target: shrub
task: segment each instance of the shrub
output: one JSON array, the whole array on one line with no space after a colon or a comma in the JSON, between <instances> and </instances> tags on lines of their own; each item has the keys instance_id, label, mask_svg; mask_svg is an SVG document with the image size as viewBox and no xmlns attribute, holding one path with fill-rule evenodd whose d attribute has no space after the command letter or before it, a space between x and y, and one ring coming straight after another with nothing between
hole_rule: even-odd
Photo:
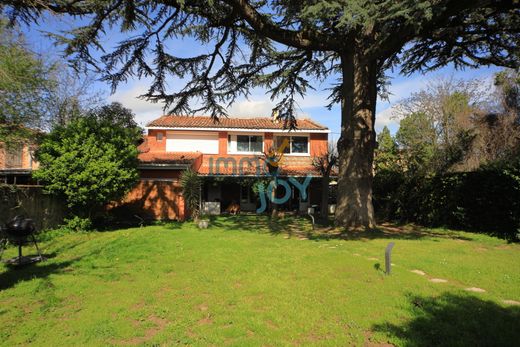
<instances>
[{"instance_id":1,"label":"shrub","mask_svg":"<svg viewBox=\"0 0 520 347\"><path fill-rule=\"evenodd\" d=\"M198 218L200 210L200 206L199 206L201 195L202 178L194 171L190 169L184 171L181 177L180 182L183 189L183 195L185 203L194 219Z\"/></svg>"},{"instance_id":2,"label":"shrub","mask_svg":"<svg viewBox=\"0 0 520 347\"><path fill-rule=\"evenodd\" d=\"M412 222L427 226L442 226L472 230L491 233L511 240L516 239L520 228L520 171L518 166L488 166L474 172L444 174L431 177L421 176L408 176L404 174L395 172L381 172L376 175L374 182L374 205L379 219L403 222Z\"/></svg>"},{"instance_id":3,"label":"shrub","mask_svg":"<svg viewBox=\"0 0 520 347\"><path fill-rule=\"evenodd\" d=\"M73 216L73 217L65 219L64 218L65 225L64 223L63 228L74 232L87 231L91 230L92 228L92 223L90 219L91 218L82 218L78 216Z\"/></svg>"},{"instance_id":4,"label":"shrub","mask_svg":"<svg viewBox=\"0 0 520 347\"><path fill-rule=\"evenodd\" d=\"M96 109L85 115L74 119L65 126L57 126L44 138L37 152L37 157L40 163L40 168L32 175L44 183L46 191L63 197L66 201L72 215L84 218L92 218L101 211L108 202L120 200L135 184L139 180L137 152L137 146L142 137L141 130L133 120L133 114L119 104L115 103Z\"/></svg>"}]
</instances>

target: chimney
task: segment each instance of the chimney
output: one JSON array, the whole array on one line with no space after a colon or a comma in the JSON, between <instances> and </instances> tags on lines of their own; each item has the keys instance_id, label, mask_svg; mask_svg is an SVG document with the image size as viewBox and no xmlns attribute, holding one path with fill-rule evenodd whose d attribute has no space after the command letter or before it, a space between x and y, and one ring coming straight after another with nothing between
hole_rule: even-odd
<instances>
[{"instance_id":1,"label":"chimney","mask_svg":"<svg viewBox=\"0 0 520 347\"><path fill-rule=\"evenodd\" d=\"M279 121L279 110L276 108L275 107L272 111L272 120L274 123L278 123Z\"/></svg>"}]
</instances>

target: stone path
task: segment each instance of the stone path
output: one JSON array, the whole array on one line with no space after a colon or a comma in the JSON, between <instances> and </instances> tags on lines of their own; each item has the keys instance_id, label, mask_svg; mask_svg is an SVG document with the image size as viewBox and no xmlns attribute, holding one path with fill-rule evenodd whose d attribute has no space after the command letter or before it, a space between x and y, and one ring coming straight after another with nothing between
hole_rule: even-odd
<instances>
[{"instance_id":1,"label":"stone path","mask_svg":"<svg viewBox=\"0 0 520 347\"><path fill-rule=\"evenodd\" d=\"M447 279L428 277L426 273L426 272L423 271L418 269L414 269L409 271L411 272L421 276L425 276L428 280L429 282L436 283L448 283ZM485 289L477 287L468 287L463 289L467 291L475 293L483 293L487 292ZM520 306L520 301L512 300L502 300L503 303L509 305L515 305ZM378 258L372 257L364 257L368 260L372 261L379 260ZM357 253L351 253L355 256L362 256L361 254ZM392 267L395 266L399 266L391 262Z\"/></svg>"},{"instance_id":2,"label":"stone path","mask_svg":"<svg viewBox=\"0 0 520 347\"><path fill-rule=\"evenodd\" d=\"M448 281L444 279L436 278L433 278L429 279L430 282L435 283L447 283Z\"/></svg>"},{"instance_id":3,"label":"stone path","mask_svg":"<svg viewBox=\"0 0 520 347\"><path fill-rule=\"evenodd\" d=\"M465 288L466 291L481 293L485 292L487 291L481 288L475 287L471 287L469 288Z\"/></svg>"},{"instance_id":4,"label":"stone path","mask_svg":"<svg viewBox=\"0 0 520 347\"><path fill-rule=\"evenodd\" d=\"M435 278L427 275L426 272L419 269L414 269L409 271L418 275L423 276L431 283L446 283L450 282L446 279L440 278ZM469 287L465 288L462 288L466 291L476 293L484 293L488 292L485 289L477 287ZM520 306L520 301L513 300L507 299L508 300L503 299L502 302L503 304L510 305ZM359 257L363 257L370 261L377 261L381 259L374 257L367 257L362 254L358 253L350 253L353 255ZM328 246L328 248L335 249L338 245L334 246ZM391 263L392 267L398 267L399 265ZM454 285L461 288L461 285L456 283ZM307 239L305 238L299 238L302 239Z\"/></svg>"}]
</instances>

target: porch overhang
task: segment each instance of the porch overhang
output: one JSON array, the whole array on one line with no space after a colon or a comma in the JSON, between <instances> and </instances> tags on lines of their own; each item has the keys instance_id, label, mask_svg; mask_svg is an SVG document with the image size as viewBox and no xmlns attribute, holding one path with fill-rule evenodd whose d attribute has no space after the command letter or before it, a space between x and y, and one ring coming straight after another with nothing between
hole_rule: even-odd
<instances>
[{"instance_id":1,"label":"porch overhang","mask_svg":"<svg viewBox=\"0 0 520 347\"><path fill-rule=\"evenodd\" d=\"M146 164L140 164L137 169L146 170L185 170L191 167L191 164L170 164L166 163L162 164L158 163L154 164L155 163L150 163Z\"/></svg>"}]
</instances>

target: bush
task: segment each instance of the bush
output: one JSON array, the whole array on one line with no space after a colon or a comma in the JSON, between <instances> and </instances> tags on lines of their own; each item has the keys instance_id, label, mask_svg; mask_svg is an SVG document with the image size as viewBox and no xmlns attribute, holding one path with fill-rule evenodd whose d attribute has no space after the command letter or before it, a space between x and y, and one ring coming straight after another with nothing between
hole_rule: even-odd
<instances>
[{"instance_id":1,"label":"bush","mask_svg":"<svg viewBox=\"0 0 520 347\"><path fill-rule=\"evenodd\" d=\"M142 137L140 128L135 124L131 111L124 108L119 104L115 103L93 110L85 115L74 119L64 126L58 126L45 136L37 152L40 168L33 173L33 177L40 180L45 186L45 191L63 197L73 215L92 218L103 209L106 204L112 201L119 201L139 181L138 162L138 151L137 147Z\"/></svg>"},{"instance_id":2,"label":"bush","mask_svg":"<svg viewBox=\"0 0 520 347\"><path fill-rule=\"evenodd\" d=\"M92 228L92 223L90 219L88 218L82 218L78 216L72 216L74 217L64 219L65 225L64 223L63 228L74 232L86 231L90 231Z\"/></svg>"},{"instance_id":3,"label":"bush","mask_svg":"<svg viewBox=\"0 0 520 347\"><path fill-rule=\"evenodd\" d=\"M494 234L511 240L516 239L520 228L520 170L518 166L486 167L474 172L445 174L431 177L417 176L408 176L404 174L395 172L381 172L376 175L374 182L374 205L378 219L402 222L412 222L427 226L444 226L454 228L467 229Z\"/></svg>"}]
</instances>

